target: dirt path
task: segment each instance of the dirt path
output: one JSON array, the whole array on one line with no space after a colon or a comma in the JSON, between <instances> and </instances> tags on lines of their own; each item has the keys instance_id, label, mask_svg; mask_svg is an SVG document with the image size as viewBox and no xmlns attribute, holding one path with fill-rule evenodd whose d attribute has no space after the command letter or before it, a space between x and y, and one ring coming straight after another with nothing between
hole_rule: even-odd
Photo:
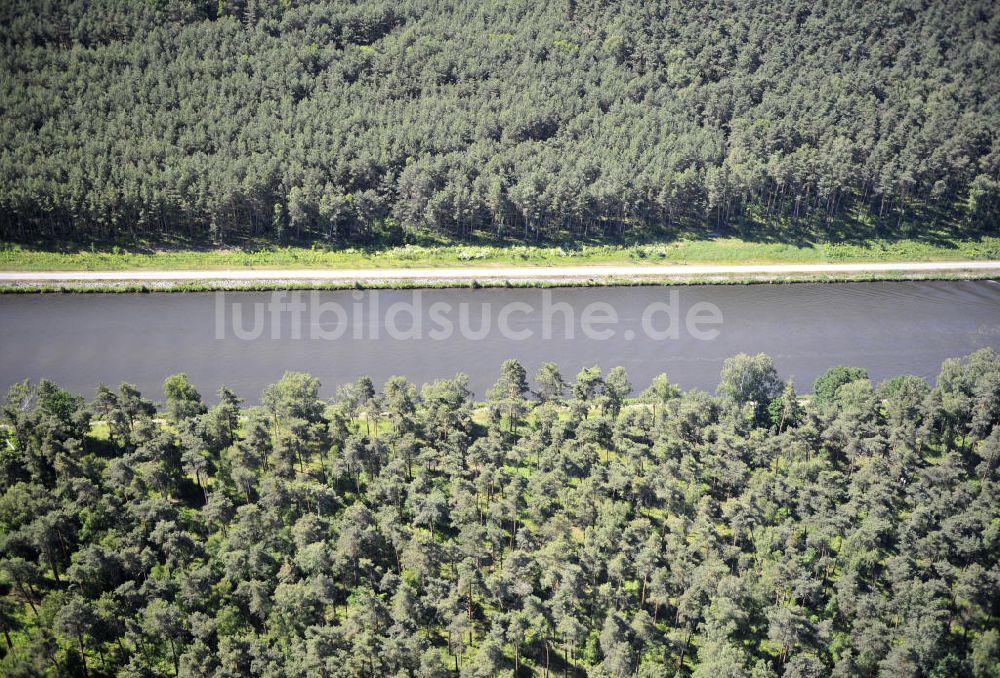
<instances>
[{"instance_id":1,"label":"dirt path","mask_svg":"<svg viewBox=\"0 0 1000 678\"><path fill-rule=\"evenodd\" d=\"M446 281L451 280L523 280L540 281L573 279L642 278L688 278L696 276L713 276L733 278L808 274L849 275L890 273L909 274L979 272L1000 272L1000 261L853 263L730 265L610 265L492 267L472 266L465 268L309 269L256 269L92 271L10 272L0 271L0 283L92 282L251 281L329 281L360 282L406 280Z\"/></svg>"}]
</instances>

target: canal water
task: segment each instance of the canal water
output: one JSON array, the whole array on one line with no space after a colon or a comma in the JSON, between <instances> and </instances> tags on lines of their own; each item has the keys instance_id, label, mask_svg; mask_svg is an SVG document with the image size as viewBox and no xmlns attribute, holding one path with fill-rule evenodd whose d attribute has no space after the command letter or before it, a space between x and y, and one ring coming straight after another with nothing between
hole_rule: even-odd
<instances>
[{"instance_id":1,"label":"canal water","mask_svg":"<svg viewBox=\"0 0 1000 678\"><path fill-rule=\"evenodd\" d=\"M0 295L0 388L21 380L46 378L90 398L96 384L135 383L150 399L162 400L161 382L171 373L186 372L208 401L223 383L251 403L287 370L310 372L322 381L324 395L333 396L337 385L367 374L379 385L391 375L402 375L419 384L461 372L468 374L477 399L495 381L502 360L517 357L532 376L543 362L555 362L568 381L584 366L625 367L638 392L662 371L683 387L714 391L724 359L739 352L771 354L783 378L793 378L800 393L810 391L814 378L839 363L866 368L875 381L904 373L934 379L943 360L989 346L1000 350L1000 284L990 281L870 283L536 289L472 289L288 292Z\"/></svg>"}]
</instances>

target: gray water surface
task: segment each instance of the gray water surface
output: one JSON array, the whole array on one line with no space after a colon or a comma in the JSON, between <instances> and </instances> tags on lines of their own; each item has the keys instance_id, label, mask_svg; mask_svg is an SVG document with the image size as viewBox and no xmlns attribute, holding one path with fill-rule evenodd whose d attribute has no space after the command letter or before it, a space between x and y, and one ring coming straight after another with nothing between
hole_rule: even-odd
<instances>
[{"instance_id":1,"label":"gray water surface","mask_svg":"<svg viewBox=\"0 0 1000 678\"><path fill-rule=\"evenodd\" d=\"M477 397L483 397L504 358L518 358L532 376L542 362L555 361L568 381L584 366L625 366L637 391L662 371L682 387L715 390L723 359L740 352L772 354L783 377L793 377L800 392L809 392L813 380L832 365L844 364L865 367L875 381L904 373L934 379L944 358L963 355L988 345L1000 350L1000 284L990 281L962 281L726 286L536 289L468 289L370 292L335 291L298 293L305 307L296 324L290 312L269 313L272 293L182 294L61 294L0 296L0 388L21 380L46 378L89 397L97 383L134 382L149 398L162 399L161 382L170 374L185 371L207 399L224 383L250 402L257 402L263 387L280 379L285 370L308 371L322 380L324 395L333 395L337 385L369 374L378 385L391 375L402 375L417 383L467 372ZM651 303L669 303L673 292L682 318L699 301L716 306L722 319L712 340L701 340L682 327L677 338L649 338L641 318ZM611 305L618 322L598 326L610 339L587 339L580 328L585 307L598 301ZM431 339L430 330L444 331L429 313L434 303L448 304L451 312L441 314L455 326L450 338ZM401 310L390 321L385 312L399 302L415 306L419 298L420 338L393 338L390 333L414 335L413 314ZM470 330L480 329L484 311L491 324L483 340L462 336L459 309L464 302ZM498 327L500 311L511 303L520 302L506 317L507 335L531 333L529 340L505 337ZM544 304L569 304L551 315L551 337L543 338ZM239 339L253 328L254 312L263 320L259 338ZM656 330L666 329L668 316L661 311L651 322ZM342 316L328 310L315 315L318 303L343 307ZM574 337L566 337L567 308L574 317Z\"/></svg>"}]
</instances>

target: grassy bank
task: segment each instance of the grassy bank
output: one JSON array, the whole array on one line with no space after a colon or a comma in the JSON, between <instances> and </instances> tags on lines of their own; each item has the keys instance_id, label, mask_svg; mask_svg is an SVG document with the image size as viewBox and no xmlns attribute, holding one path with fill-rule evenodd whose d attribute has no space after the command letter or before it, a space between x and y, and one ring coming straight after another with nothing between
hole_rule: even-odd
<instances>
[{"instance_id":1,"label":"grassy bank","mask_svg":"<svg viewBox=\"0 0 1000 678\"><path fill-rule=\"evenodd\" d=\"M631 278L613 277L585 279L533 280L504 280L500 279L466 280L445 279L437 280L403 280L356 282L333 282L300 280L282 281L161 281L141 283L120 282L80 282L44 283L28 282L0 286L0 294L69 293L131 293L138 294L163 292L180 293L227 291L362 290L522 288L613 287L819 283L931 280L997 280L996 273L970 271L957 273L882 272L878 273L798 274L739 276L698 275L664 278L653 277Z\"/></svg>"},{"instance_id":2,"label":"grassy bank","mask_svg":"<svg viewBox=\"0 0 1000 678\"><path fill-rule=\"evenodd\" d=\"M452 245L440 246L406 246L383 249L335 249L292 247L251 251L238 249L174 250L135 252L117 248L111 251L44 251L9 244L0 246L0 270L13 271L209 270L214 269L295 269L441 268L467 266L546 266L596 264L723 264L838 263L898 261L903 262L1000 259L1000 237L984 237L978 239L952 240L935 243L919 240L872 240L861 244L839 243L818 243L799 246L790 244L753 242L732 238L675 241L632 245L587 245L576 247L516 246L505 247Z\"/></svg>"}]
</instances>

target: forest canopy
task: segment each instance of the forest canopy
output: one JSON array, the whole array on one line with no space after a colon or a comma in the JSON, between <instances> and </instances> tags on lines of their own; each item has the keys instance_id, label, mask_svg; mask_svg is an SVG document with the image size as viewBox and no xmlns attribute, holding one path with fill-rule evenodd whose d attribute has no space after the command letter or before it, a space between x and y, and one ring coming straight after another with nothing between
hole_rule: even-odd
<instances>
[{"instance_id":1,"label":"forest canopy","mask_svg":"<svg viewBox=\"0 0 1000 678\"><path fill-rule=\"evenodd\" d=\"M463 374L417 387L395 376L377 390L368 378L339 387L336 398L321 402L317 379L289 372L250 408L224 387L210 408L184 374L167 379L160 409L131 386L99 387L90 403L46 381L14 385L3 404L0 457L0 673L6 676L525 676L933 676L1000 676L1000 355L986 349L943 364L935 386L909 375L874 385L862 369L835 367L816 384L817 398L805 399L778 376L768 355L738 355L725 362L717 395L677 389L664 374L636 395L624 370L591 368L568 380L549 362L531 380L518 361L506 361L484 401L475 402Z\"/></svg>"},{"instance_id":2,"label":"forest canopy","mask_svg":"<svg viewBox=\"0 0 1000 678\"><path fill-rule=\"evenodd\" d=\"M127 243L150 241L359 243L423 238L560 239L733 231L752 238L930 237L940 229L964 238L996 230L1000 201L998 4L987 0L856 2L816 2L536 0L326 0L322 2L238 0L11 0L0 7L0 238L25 242Z\"/></svg>"}]
</instances>

